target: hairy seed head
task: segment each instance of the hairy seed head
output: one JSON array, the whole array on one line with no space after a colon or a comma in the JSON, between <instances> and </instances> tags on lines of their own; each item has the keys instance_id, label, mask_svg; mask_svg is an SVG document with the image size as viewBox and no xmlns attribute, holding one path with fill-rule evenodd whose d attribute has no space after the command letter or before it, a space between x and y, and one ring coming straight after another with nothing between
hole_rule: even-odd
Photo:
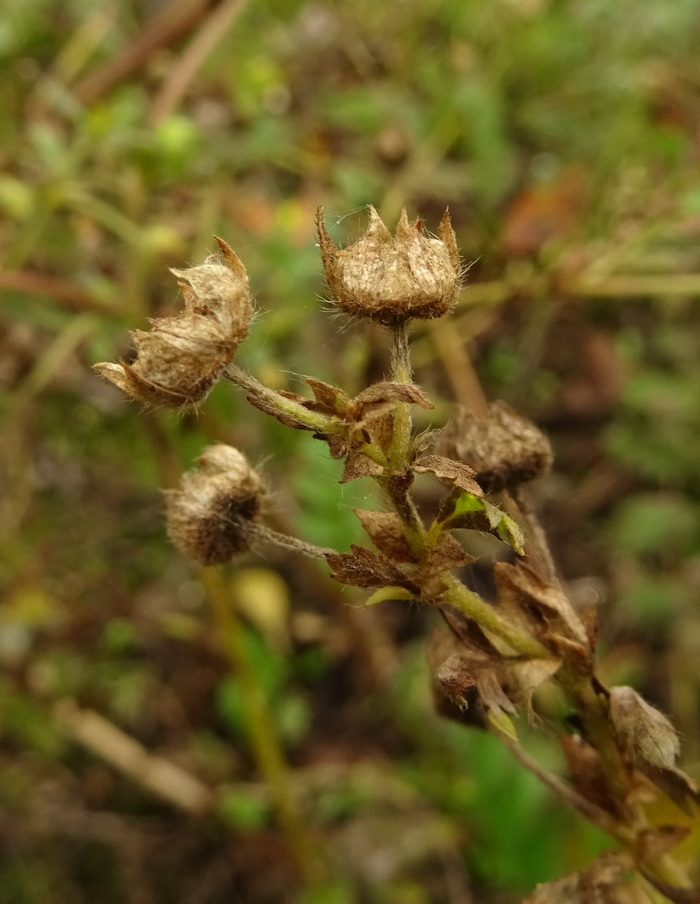
<instances>
[{"instance_id":1,"label":"hairy seed head","mask_svg":"<svg viewBox=\"0 0 700 904\"><path fill-rule=\"evenodd\" d=\"M170 270L178 279L184 298L185 312L177 316L153 319L151 331L135 330L131 332L137 352L134 364L102 362L94 365L95 370L131 397L150 404L180 409L201 402L221 376L241 341L246 337L252 315L247 273L239 258L223 240L217 239L223 258L213 254L198 266L182 270Z\"/></svg>"},{"instance_id":2,"label":"hairy seed head","mask_svg":"<svg viewBox=\"0 0 700 904\"><path fill-rule=\"evenodd\" d=\"M393 237L374 208L370 206L370 224L365 234L357 242L342 250L335 246L324 226L322 208L318 209L317 218L322 259L333 301L346 313L383 321L399 318L439 318L453 309L457 297L462 269L454 231L447 210L438 226L438 238L425 237L420 230L421 222L409 223L406 210L402 211Z\"/></svg>"},{"instance_id":3,"label":"hairy seed head","mask_svg":"<svg viewBox=\"0 0 700 904\"><path fill-rule=\"evenodd\" d=\"M179 489L165 491L168 534L181 552L201 565L223 564L236 555L246 551L250 544L250 525L260 517L263 488L260 478L240 451L224 444L218 444L207 448L199 459L199 467L184 473Z\"/></svg>"}]
</instances>

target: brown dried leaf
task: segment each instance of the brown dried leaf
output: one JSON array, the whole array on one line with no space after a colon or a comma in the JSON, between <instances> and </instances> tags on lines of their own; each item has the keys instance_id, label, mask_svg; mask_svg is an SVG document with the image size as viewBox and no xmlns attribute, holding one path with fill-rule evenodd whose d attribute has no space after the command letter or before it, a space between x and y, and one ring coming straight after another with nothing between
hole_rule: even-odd
<instances>
[{"instance_id":1,"label":"brown dried leaf","mask_svg":"<svg viewBox=\"0 0 700 904\"><path fill-rule=\"evenodd\" d=\"M497 671L494 669L483 669L477 672L476 681L477 687L481 699L487 709L496 713L500 711L512 714L516 713L516 707L504 689L499 678Z\"/></svg>"},{"instance_id":2,"label":"brown dried leaf","mask_svg":"<svg viewBox=\"0 0 700 904\"><path fill-rule=\"evenodd\" d=\"M467 465L439 455L423 455L413 463L412 469L419 473L431 472L442 482L449 486L455 486L478 497L485 495L478 483L474 480L475 472Z\"/></svg>"},{"instance_id":3,"label":"brown dried leaf","mask_svg":"<svg viewBox=\"0 0 700 904\"><path fill-rule=\"evenodd\" d=\"M508 664L509 684L513 686L511 692L517 694L518 701L526 707L530 720L535 716L532 708L532 695L537 688L555 674L561 664L560 659L529 659Z\"/></svg>"},{"instance_id":4,"label":"brown dried leaf","mask_svg":"<svg viewBox=\"0 0 700 904\"><path fill-rule=\"evenodd\" d=\"M385 556L378 555L364 548L352 544L350 554L342 553L327 554L325 557L332 570L332 577L341 583L366 588L378 588L388 585L397 585L418 594L418 589Z\"/></svg>"},{"instance_id":5,"label":"brown dried leaf","mask_svg":"<svg viewBox=\"0 0 700 904\"><path fill-rule=\"evenodd\" d=\"M308 407L313 404L307 397L295 392L287 390L278 390L278 394L283 397L299 404L305 407Z\"/></svg>"},{"instance_id":6,"label":"brown dried leaf","mask_svg":"<svg viewBox=\"0 0 700 904\"><path fill-rule=\"evenodd\" d=\"M357 395L353 401L360 411L364 412L378 406L391 402L401 402L419 405L420 407L431 410L435 407L420 387L415 384L407 384L388 381L383 381L371 385Z\"/></svg>"},{"instance_id":7,"label":"brown dried leaf","mask_svg":"<svg viewBox=\"0 0 700 904\"><path fill-rule=\"evenodd\" d=\"M461 708L466 708L467 702L464 695L467 690L475 685L476 681L465 667L462 658L457 654L453 654L443 661L433 672L434 683L439 692Z\"/></svg>"},{"instance_id":8,"label":"brown dried leaf","mask_svg":"<svg viewBox=\"0 0 700 904\"><path fill-rule=\"evenodd\" d=\"M494 662L500 661L504 658L484 633L480 626L472 620L468 620L460 613L444 605L439 611L455 639L466 651L474 651L479 658L487 658Z\"/></svg>"},{"instance_id":9,"label":"brown dried leaf","mask_svg":"<svg viewBox=\"0 0 700 904\"><path fill-rule=\"evenodd\" d=\"M442 533L435 546L428 554L421 564L420 572L429 580L445 571L461 567L474 561L474 557L467 553L456 539L448 533Z\"/></svg>"},{"instance_id":10,"label":"brown dried leaf","mask_svg":"<svg viewBox=\"0 0 700 904\"><path fill-rule=\"evenodd\" d=\"M340 388L316 379L312 377L305 377L305 381L309 386L314 394L315 402L310 402L308 406L313 410L317 410L332 416L340 416L344 411L349 401L347 394Z\"/></svg>"},{"instance_id":11,"label":"brown dried leaf","mask_svg":"<svg viewBox=\"0 0 700 904\"><path fill-rule=\"evenodd\" d=\"M670 825L662 825L640 831L637 837L636 847L639 860L653 863L684 840L692 830L688 826Z\"/></svg>"},{"instance_id":12,"label":"brown dried leaf","mask_svg":"<svg viewBox=\"0 0 700 904\"><path fill-rule=\"evenodd\" d=\"M526 613L531 618L534 614L542 619L544 623L565 637L576 642L584 651L588 651L588 636L583 623L567 598L559 588L549 585L527 565L520 561L512 565L505 563L497 563L493 568L499 590L499 601L501 590L505 601Z\"/></svg>"},{"instance_id":13,"label":"brown dried leaf","mask_svg":"<svg viewBox=\"0 0 700 904\"><path fill-rule=\"evenodd\" d=\"M503 686L501 681L503 658L498 651L486 652L475 646L467 649L453 636L437 630L431 636L427 656L428 662L439 688L451 699L456 700L452 690L461 687L461 693L468 688L475 685L481 702L486 710L498 720L500 714L514 713L516 708Z\"/></svg>"},{"instance_id":14,"label":"brown dried leaf","mask_svg":"<svg viewBox=\"0 0 700 904\"><path fill-rule=\"evenodd\" d=\"M611 797L608 789L608 785L598 752L578 736L560 735L558 739L568 763L573 784L579 794L602 809L615 815L617 809L614 801Z\"/></svg>"},{"instance_id":15,"label":"brown dried leaf","mask_svg":"<svg viewBox=\"0 0 700 904\"><path fill-rule=\"evenodd\" d=\"M330 435L326 436L321 434L314 434L314 438L324 439L328 445L331 458L335 460L339 460L345 457L347 453L347 442L345 438L337 435Z\"/></svg>"},{"instance_id":16,"label":"brown dried leaf","mask_svg":"<svg viewBox=\"0 0 700 904\"><path fill-rule=\"evenodd\" d=\"M403 524L398 515L392 512L381 512L356 509L355 513L360 520L364 530L378 549L392 561L408 563L415 562L416 558L405 535Z\"/></svg>"},{"instance_id":17,"label":"brown dried leaf","mask_svg":"<svg viewBox=\"0 0 700 904\"><path fill-rule=\"evenodd\" d=\"M523 904L640 904L648 900L638 894L638 889L627 880L634 864L630 855L623 851L605 851L585 869L554 881L538 885L533 893L523 900Z\"/></svg>"},{"instance_id":18,"label":"brown dried leaf","mask_svg":"<svg viewBox=\"0 0 700 904\"><path fill-rule=\"evenodd\" d=\"M343 483L363 477L381 475L384 471L383 467L365 455L359 450L352 449L348 452L343 472L339 482Z\"/></svg>"},{"instance_id":19,"label":"brown dried leaf","mask_svg":"<svg viewBox=\"0 0 700 904\"><path fill-rule=\"evenodd\" d=\"M640 769L646 776L651 781L659 788L687 815L692 816L693 812L690 806L690 801L694 802L696 806L700 806L700 790L697 785L687 774L677 767L660 767L649 765L640 765Z\"/></svg>"},{"instance_id":20,"label":"brown dried leaf","mask_svg":"<svg viewBox=\"0 0 700 904\"><path fill-rule=\"evenodd\" d=\"M680 751L680 744L676 731L668 718L649 704L632 687L613 687L609 693L610 716L620 745L632 762L638 765L648 765L664 768L673 768Z\"/></svg>"},{"instance_id":21,"label":"brown dried leaf","mask_svg":"<svg viewBox=\"0 0 700 904\"><path fill-rule=\"evenodd\" d=\"M427 430L415 437L413 441L412 452L412 456L414 460L424 454L428 448L434 445L440 436L441 430L437 429L433 430Z\"/></svg>"}]
</instances>

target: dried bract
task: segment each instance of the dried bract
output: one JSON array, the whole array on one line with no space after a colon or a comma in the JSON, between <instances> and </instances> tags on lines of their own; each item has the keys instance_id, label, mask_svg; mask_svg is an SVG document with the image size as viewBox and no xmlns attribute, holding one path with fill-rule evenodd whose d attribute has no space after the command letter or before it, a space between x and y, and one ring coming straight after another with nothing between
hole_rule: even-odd
<instances>
[{"instance_id":1,"label":"dried bract","mask_svg":"<svg viewBox=\"0 0 700 904\"><path fill-rule=\"evenodd\" d=\"M201 565L223 564L249 548L251 524L259 519L263 489L259 476L250 466L243 454L234 448L223 444L218 444L207 448L199 459L199 467L183 474L180 489L166 491L167 526L169 536L181 552Z\"/></svg>"},{"instance_id":2,"label":"dried bract","mask_svg":"<svg viewBox=\"0 0 700 904\"><path fill-rule=\"evenodd\" d=\"M199 266L171 272L177 277L184 296L185 312L177 316L153 319L151 331L133 330L132 335L138 354L133 364L104 362L94 365L94 369L130 396L145 403L180 408L201 402L221 376L239 344L246 337L252 316L252 311L246 270L238 257L224 241L216 238L224 258L212 254Z\"/></svg>"},{"instance_id":3,"label":"dried bract","mask_svg":"<svg viewBox=\"0 0 700 904\"><path fill-rule=\"evenodd\" d=\"M547 439L532 422L518 414L502 401L490 405L485 418L478 418L464 409L460 410L453 421L445 427L438 443L439 451L466 463L476 471L476 479L485 492L514 488L547 472L551 466L553 457L551 447Z\"/></svg>"},{"instance_id":4,"label":"dried bract","mask_svg":"<svg viewBox=\"0 0 700 904\"><path fill-rule=\"evenodd\" d=\"M665 768L672 768L680 750L680 744L676 731L668 718L649 704L631 687L612 687L609 700L610 716L621 746L625 750L631 761L641 766L648 765Z\"/></svg>"},{"instance_id":5,"label":"dried bract","mask_svg":"<svg viewBox=\"0 0 700 904\"><path fill-rule=\"evenodd\" d=\"M374 208L370 206L370 224L364 236L346 249L337 249L325 228L322 208L316 213L322 258L333 301L346 313L384 321L400 318L415 318L428 319L442 316L452 310L458 294L462 269L454 231L447 210L438 226L438 238L425 237L420 230L421 222L410 223L403 209L393 237Z\"/></svg>"}]
</instances>

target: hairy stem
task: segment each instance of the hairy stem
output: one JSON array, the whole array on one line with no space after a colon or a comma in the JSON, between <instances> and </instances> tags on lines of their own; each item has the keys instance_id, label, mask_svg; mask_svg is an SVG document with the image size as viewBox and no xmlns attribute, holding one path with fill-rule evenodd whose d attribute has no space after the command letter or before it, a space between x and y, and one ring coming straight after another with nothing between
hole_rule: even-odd
<instances>
[{"instance_id":1,"label":"hairy stem","mask_svg":"<svg viewBox=\"0 0 700 904\"><path fill-rule=\"evenodd\" d=\"M241 387L248 395L249 401L255 404L257 399L276 411L297 422L299 426L308 428L323 434L339 434L343 432L345 425L341 419L327 416L322 413L309 410L300 403L288 398L264 385L254 377L234 364L230 364L223 375L231 382Z\"/></svg>"},{"instance_id":2,"label":"hairy stem","mask_svg":"<svg viewBox=\"0 0 700 904\"><path fill-rule=\"evenodd\" d=\"M266 525L258 523L246 522L245 527L246 532L256 538L283 548L314 558L323 558L327 555L338 552L331 548L321 547L290 535L279 532Z\"/></svg>"},{"instance_id":3,"label":"hairy stem","mask_svg":"<svg viewBox=\"0 0 700 904\"><path fill-rule=\"evenodd\" d=\"M394 471L400 472L406 469L412 434L412 421L409 403L399 402L395 405L394 416L393 432L389 456L390 463ZM412 374L409 345L405 318L396 318L391 325L392 345L391 372L392 380L399 383L410 383Z\"/></svg>"}]
</instances>

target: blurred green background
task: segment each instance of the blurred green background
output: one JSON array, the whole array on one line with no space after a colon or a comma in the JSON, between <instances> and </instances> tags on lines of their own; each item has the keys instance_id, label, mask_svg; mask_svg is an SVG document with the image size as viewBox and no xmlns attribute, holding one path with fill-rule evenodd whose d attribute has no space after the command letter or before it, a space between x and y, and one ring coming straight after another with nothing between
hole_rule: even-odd
<instances>
[{"instance_id":1,"label":"blurred green background","mask_svg":"<svg viewBox=\"0 0 700 904\"><path fill-rule=\"evenodd\" d=\"M90 372L89 364L128 355L129 331L177 305L177 289L167 267L198 263L222 235L247 264L259 314L238 361L272 386L300 390L299 373L336 381L352 393L387 372L383 333L329 314L312 220L319 203L336 242L357 238L371 202L392 226L403 204L432 230L448 205L470 275L452 323L415 329L416 378L436 399L435 425L448 417L451 403L501 397L544 426L558 453L555 470L535 491L562 570L576 600L601 603L601 668L607 681L632 684L675 719L691 774L699 756L700 555L700 6L696 0L345 0L209 0L4 0L0 16L0 899L3 904L299 902L306 904L511 904L537 883L580 867L607 843L550 797L492 738L434 715L424 654L431 617L396 602L363 611L360 598L329 582L324 569L266 549L219 574L214 590L166 541L159 488L173 484L209 441L231 441L264 467L277 526L342 550L359 537L352 507L373 504L365 480L338 487L339 465L309 436L273 424L229 386L218 386L200 412L185 417L140 410ZM267 715L288 767L281 781L297 798L309 838L325 866L318 876L296 877L288 832L280 830L251 732L250 709ZM532 753L554 769L561 760L546 732L531 739ZM209 604L219 588L235 603L236 620ZM147 769L164 776L165 790L144 777Z\"/></svg>"}]
</instances>

